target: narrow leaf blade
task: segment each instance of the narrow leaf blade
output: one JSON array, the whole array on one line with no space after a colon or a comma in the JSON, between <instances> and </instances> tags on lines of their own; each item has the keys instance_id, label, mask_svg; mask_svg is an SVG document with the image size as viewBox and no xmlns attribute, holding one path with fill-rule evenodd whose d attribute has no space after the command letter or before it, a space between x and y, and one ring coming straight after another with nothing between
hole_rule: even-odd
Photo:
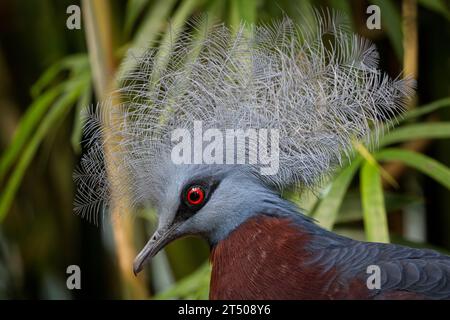
<instances>
[{"instance_id":1,"label":"narrow leaf blade","mask_svg":"<svg viewBox=\"0 0 450 320\"><path fill-rule=\"evenodd\" d=\"M364 226L367 240L374 242L382 242L389 243L389 235L384 200L380 171L377 166L366 161L363 165L360 176L361 176L361 191Z\"/></svg>"},{"instance_id":2,"label":"narrow leaf blade","mask_svg":"<svg viewBox=\"0 0 450 320\"><path fill-rule=\"evenodd\" d=\"M62 91L62 86L58 86L51 90L50 90L39 97L30 105L21 120L15 133L11 143L0 158L0 181L4 178L7 172L16 160L21 151L35 128L53 102Z\"/></svg>"},{"instance_id":3,"label":"narrow leaf blade","mask_svg":"<svg viewBox=\"0 0 450 320\"><path fill-rule=\"evenodd\" d=\"M400 161L411 167L416 169L427 175L443 185L445 187L450 190L450 169L444 165L437 161L425 155L415 152L407 150L396 148L388 148L390 149L385 149L375 154L376 159L383 161Z\"/></svg>"},{"instance_id":4,"label":"narrow leaf blade","mask_svg":"<svg viewBox=\"0 0 450 320\"><path fill-rule=\"evenodd\" d=\"M68 112L65 112L75 103L82 89L82 84L74 90L70 91L63 95L56 101L51 109L41 123L29 142L26 146L16 166L7 183L5 188L0 197L0 224L5 218L24 175L36 152L43 139L55 123Z\"/></svg>"},{"instance_id":5,"label":"narrow leaf blade","mask_svg":"<svg viewBox=\"0 0 450 320\"><path fill-rule=\"evenodd\" d=\"M380 146L384 146L386 145L418 139L439 139L450 138L450 122L433 122L429 123L421 123L413 124L397 128L393 130L383 137L380 142Z\"/></svg>"},{"instance_id":6,"label":"narrow leaf blade","mask_svg":"<svg viewBox=\"0 0 450 320\"><path fill-rule=\"evenodd\" d=\"M333 181L330 189L324 198L320 202L313 214L313 216L319 223L323 227L331 230L337 218L338 212L348 188L353 178L355 173L361 164L361 158L359 157L340 172Z\"/></svg>"}]
</instances>

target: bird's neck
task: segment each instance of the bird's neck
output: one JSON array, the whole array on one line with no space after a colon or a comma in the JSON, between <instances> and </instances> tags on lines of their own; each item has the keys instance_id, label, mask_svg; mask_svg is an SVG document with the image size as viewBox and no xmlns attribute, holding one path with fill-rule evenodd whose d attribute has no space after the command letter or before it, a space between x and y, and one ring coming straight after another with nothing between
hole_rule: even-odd
<instances>
[{"instance_id":1,"label":"bird's neck","mask_svg":"<svg viewBox=\"0 0 450 320\"><path fill-rule=\"evenodd\" d=\"M306 229L316 228L311 219L303 215L298 211L298 207L290 201L284 199L278 194L269 190L265 187L260 185L251 185L247 187L252 191L252 197L241 197L234 205L230 212L226 213L227 217L223 223L216 223L211 231L204 235L212 248L220 242L228 238L231 233L240 228L248 221L257 216L262 215L283 218L288 218L299 224L304 224Z\"/></svg>"},{"instance_id":2,"label":"bird's neck","mask_svg":"<svg viewBox=\"0 0 450 320\"><path fill-rule=\"evenodd\" d=\"M314 228L308 221L300 222L288 216L255 215L230 233L228 237L215 245L211 253L212 272L210 296L213 299L268 299L290 297L308 298L307 294L316 294L315 298L321 298L319 293L308 287L312 279L316 279L315 284L321 288L325 287L333 276L332 270L326 272L309 263L313 257L308 245L314 236L308 228ZM301 296L302 292L306 296Z\"/></svg>"}]
</instances>

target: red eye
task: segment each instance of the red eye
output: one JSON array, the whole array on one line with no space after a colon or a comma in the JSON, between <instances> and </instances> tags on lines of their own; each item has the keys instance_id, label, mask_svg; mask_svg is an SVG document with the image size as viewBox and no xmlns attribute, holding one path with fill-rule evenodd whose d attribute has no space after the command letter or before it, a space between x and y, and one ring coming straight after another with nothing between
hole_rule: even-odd
<instances>
[{"instance_id":1,"label":"red eye","mask_svg":"<svg viewBox=\"0 0 450 320\"><path fill-rule=\"evenodd\" d=\"M189 188L186 195L186 199L189 205L198 205L202 203L204 199L205 196L204 191L201 187L197 186L194 186Z\"/></svg>"}]
</instances>

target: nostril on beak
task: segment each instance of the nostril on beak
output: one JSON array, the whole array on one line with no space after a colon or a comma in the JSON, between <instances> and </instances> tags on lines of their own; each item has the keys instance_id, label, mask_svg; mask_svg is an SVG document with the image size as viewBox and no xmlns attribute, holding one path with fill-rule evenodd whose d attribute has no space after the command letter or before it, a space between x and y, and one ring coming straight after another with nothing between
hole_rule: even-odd
<instances>
[{"instance_id":1,"label":"nostril on beak","mask_svg":"<svg viewBox=\"0 0 450 320\"><path fill-rule=\"evenodd\" d=\"M151 241L155 241L160 237L160 233L159 232L155 232L157 233L154 233L151 239Z\"/></svg>"}]
</instances>

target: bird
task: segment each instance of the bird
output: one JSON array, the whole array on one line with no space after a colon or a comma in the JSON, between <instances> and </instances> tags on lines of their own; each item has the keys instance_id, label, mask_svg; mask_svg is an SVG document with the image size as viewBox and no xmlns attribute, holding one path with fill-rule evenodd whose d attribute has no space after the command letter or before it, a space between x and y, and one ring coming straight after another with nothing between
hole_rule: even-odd
<instances>
[{"instance_id":1,"label":"bird","mask_svg":"<svg viewBox=\"0 0 450 320\"><path fill-rule=\"evenodd\" d=\"M316 11L310 22L298 23L287 17L262 25L241 24L236 30L220 23L211 25L206 17L181 28L173 26L169 36L158 45L129 54L125 61L133 66L118 82L120 102L106 101L106 108L88 108L85 113L86 151L74 176L79 188L75 200L75 212L90 217L98 211L107 211L112 202L118 203L125 194L135 209L154 208L158 214L158 227L134 261L133 272L138 274L148 261L172 241L187 236L201 236L209 242L212 268L209 299L450 299L450 257L429 249L416 249L399 245L357 241L324 229L295 204L282 195L289 190L309 190L321 185L338 168L352 159L354 140L376 147L376 140L401 113L414 92L414 80L407 77L392 78L380 69L377 49L370 41L353 33L344 14L331 10ZM373 268L379 272L378 283L369 286Z\"/></svg>"}]
</instances>

